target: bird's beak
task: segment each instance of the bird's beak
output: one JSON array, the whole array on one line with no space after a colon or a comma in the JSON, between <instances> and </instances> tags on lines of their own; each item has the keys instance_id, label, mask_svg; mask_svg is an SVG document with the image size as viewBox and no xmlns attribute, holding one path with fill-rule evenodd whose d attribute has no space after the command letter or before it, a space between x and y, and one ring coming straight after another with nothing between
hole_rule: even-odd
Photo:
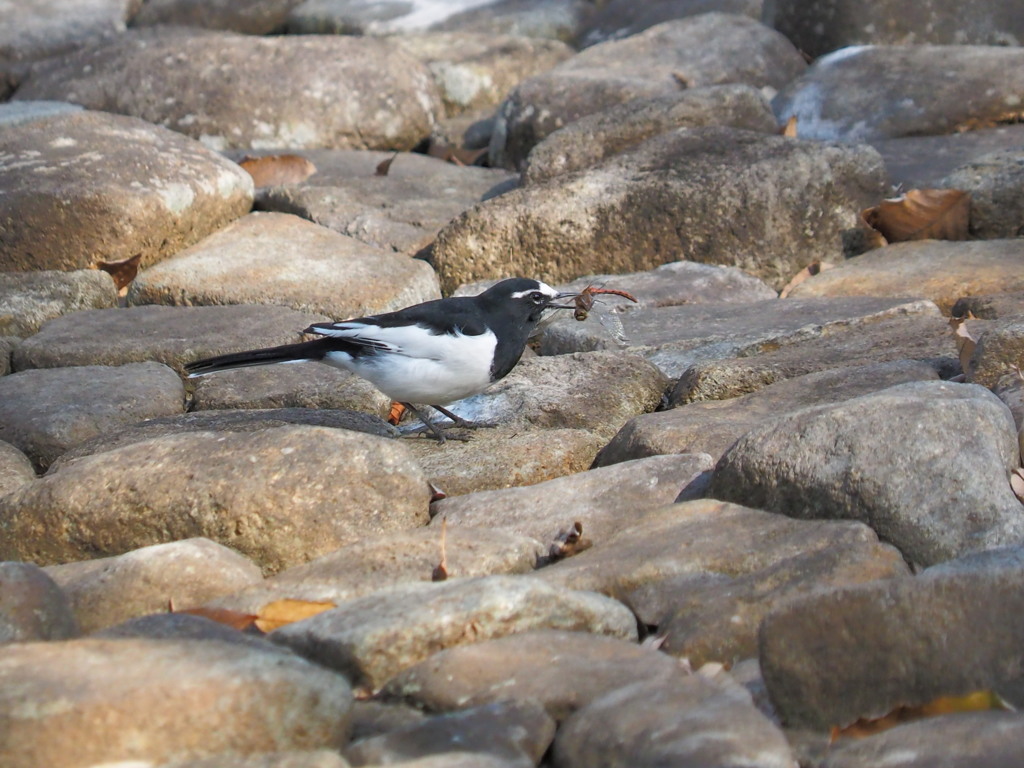
<instances>
[{"instance_id":1,"label":"bird's beak","mask_svg":"<svg viewBox=\"0 0 1024 768\"><path fill-rule=\"evenodd\" d=\"M575 309L575 304L560 304L552 303L564 299L574 299L582 294L575 292L562 292L557 295L547 303L546 308L555 309Z\"/></svg>"}]
</instances>

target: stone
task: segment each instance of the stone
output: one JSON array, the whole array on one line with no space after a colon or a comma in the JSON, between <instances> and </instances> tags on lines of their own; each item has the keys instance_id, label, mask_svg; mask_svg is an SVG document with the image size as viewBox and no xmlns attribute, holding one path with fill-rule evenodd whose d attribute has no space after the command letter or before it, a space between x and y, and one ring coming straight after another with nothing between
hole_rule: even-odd
<instances>
[{"instance_id":1,"label":"stone","mask_svg":"<svg viewBox=\"0 0 1024 768\"><path fill-rule=\"evenodd\" d=\"M14 348L20 343L20 338L14 337L0 336L0 376L4 376L11 372L11 359Z\"/></svg>"},{"instance_id":2,"label":"stone","mask_svg":"<svg viewBox=\"0 0 1024 768\"><path fill-rule=\"evenodd\" d=\"M848 327L837 324L825 335L793 340L785 346L758 351L752 356L697 361L683 373L670 394L669 401L675 408L684 403L731 398L753 392L776 382L818 371L901 360L919 360L932 365L942 378L951 378L961 372L956 343L946 318L932 304L931 311L877 318Z\"/></svg>"},{"instance_id":3,"label":"stone","mask_svg":"<svg viewBox=\"0 0 1024 768\"><path fill-rule=\"evenodd\" d=\"M0 645L38 641L63 640L77 636L79 629L67 596L46 572L31 563L13 562L0 562Z\"/></svg>"},{"instance_id":4,"label":"stone","mask_svg":"<svg viewBox=\"0 0 1024 768\"><path fill-rule=\"evenodd\" d=\"M3 271L72 270L91 268L101 261L116 262L141 254L141 264L146 267L195 242L247 212L252 204L252 180L243 170L188 138L135 118L90 111L67 112L6 127L0 139L0 216L5 231L0 250Z\"/></svg>"},{"instance_id":5,"label":"stone","mask_svg":"<svg viewBox=\"0 0 1024 768\"><path fill-rule=\"evenodd\" d=\"M376 699L364 699L355 701L353 709L351 742L355 742L401 729L408 725L423 722L427 717L425 713L412 707L395 703L385 703Z\"/></svg>"},{"instance_id":6,"label":"stone","mask_svg":"<svg viewBox=\"0 0 1024 768\"><path fill-rule=\"evenodd\" d=\"M496 106L512 88L527 77L546 71L570 57L575 52L568 45L558 40L521 36L513 34L494 34L463 32L434 32L402 35L399 39L402 48L429 67L441 92L446 114L450 116Z\"/></svg>"},{"instance_id":7,"label":"stone","mask_svg":"<svg viewBox=\"0 0 1024 768\"><path fill-rule=\"evenodd\" d=\"M407 446L433 485L450 497L464 494L540 483L587 470L606 439L588 429L528 429L512 426L475 431L468 442L449 441L441 447L431 438L409 440Z\"/></svg>"},{"instance_id":8,"label":"stone","mask_svg":"<svg viewBox=\"0 0 1024 768\"><path fill-rule=\"evenodd\" d=\"M5 73L17 70L27 62L68 52L84 44L114 37L124 32L127 20L141 4L138 0L95 0L86 4L76 0L39 0L29 4L5 4L0 13L0 71Z\"/></svg>"},{"instance_id":9,"label":"stone","mask_svg":"<svg viewBox=\"0 0 1024 768\"><path fill-rule=\"evenodd\" d=\"M971 359L968 374L968 380L987 387L994 388L1004 376L1015 373L1015 366L1020 365L1024 351L1024 318L1020 315L1011 315L1004 319L994 321L987 325L977 337L977 345Z\"/></svg>"},{"instance_id":10,"label":"stone","mask_svg":"<svg viewBox=\"0 0 1024 768\"><path fill-rule=\"evenodd\" d=\"M144 27L158 25L168 25L232 31L252 35L266 35L284 32L288 11L301 0L216 0L146 0L131 19L132 27Z\"/></svg>"},{"instance_id":11,"label":"stone","mask_svg":"<svg viewBox=\"0 0 1024 768\"><path fill-rule=\"evenodd\" d=\"M701 451L717 462L733 443L752 429L779 416L805 407L839 402L905 382L935 380L939 378L934 366L925 362L906 360L860 366L850 366L807 374L771 384L755 392L727 399L688 403L672 409L638 416L629 421L595 459L595 466L610 467L622 461L632 465L645 458L666 454L690 455Z\"/></svg>"},{"instance_id":12,"label":"stone","mask_svg":"<svg viewBox=\"0 0 1024 768\"><path fill-rule=\"evenodd\" d=\"M928 0L908 6L896 0L873 0L854 2L850 0L825 0L809 4L795 0L775 0L765 4L762 20L783 34L811 57L819 57L832 51L850 46L875 45L913 45L932 44L998 46L1015 46L1024 44L1024 21L1007 6L997 1L977 3L966 18L959 17L962 6L954 0Z\"/></svg>"},{"instance_id":13,"label":"stone","mask_svg":"<svg viewBox=\"0 0 1024 768\"><path fill-rule=\"evenodd\" d=\"M466 3L464 9L433 25L433 29L471 32L490 35L509 34L530 38L549 38L571 43L577 38L582 27L594 12L594 5L586 0L498 0L482 4L474 2ZM445 3L445 7L450 7L452 3Z\"/></svg>"},{"instance_id":14,"label":"stone","mask_svg":"<svg viewBox=\"0 0 1024 768\"><path fill-rule=\"evenodd\" d=\"M592 167L609 157L625 152L647 139L670 130L681 128L719 125L766 133L777 133L778 127L767 100L757 89L749 85L736 84L702 87L646 98L639 98L580 118L552 132L530 150L523 167L523 183L527 185L540 183L556 176Z\"/></svg>"},{"instance_id":15,"label":"stone","mask_svg":"<svg viewBox=\"0 0 1024 768\"><path fill-rule=\"evenodd\" d=\"M0 272L0 336L26 337L36 333L44 322L72 311L117 307L118 300L117 291L108 273L97 270L79 270L70 272L43 271L39 272Z\"/></svg>"},{"instance_id":16,"label":"stone","mask_svg":"<svg viewBox=\"0 0 1024 768\"><path fill-rule=\"evenodd\" d=\"M277 213L252 213L189 248L138 274L128 293L129 305L158 304L181 306L244 304L277 305L343 320L391 311L441 297L436 277L427 263L373 247L293 215Z\"/></svg>"},{"instance_id":17,"label":"stone","mask_svg":"<svg viewBox=\"0 0 1024 768\"><path fill-rule=\"evenodd\" d=\"M665 22L632 36L591 46L545 73L524 80L510 94L501 107L489 151L490 165L518 168L534 146L552 132L580 118L638 98L676 94L680 89L734 83L780 88L805 70L806 64L795 48L783 36L744 15L708 13Z\"/></svg>"},{"instance_id":18,"label":"stone","mask_svg":"<svg viewBox=\"0 0 1024 768\"><path fill-rule=\"evenodd\" d=\"M470 536L474 530L488 531L498 529L528 536L549 546L561 531L569 529L579 521L585 539L599 542L630 526L647 511L671 504L685 487L713 467L711 458L701 453L668 457L654 457L574 474L529 486L479 492L443 499L432 504L432 530L445 524L450 535L458 531Z\"/></svg>"},{"instance_id":19,"label":"stone","mask_svg":"<svg viewBox=\"0 0 1024 768\"><path fill-rule=\"evenodd\" d=\"M746 15L754 19L761 19L762 0L656 0L639 5L629 0L610 0L601 6L586 25L580 36L582 48L601 42L629 37L657 24L674 19L687 17L709 12L721 12Z\"/></svg>"},{"instance_id":20,"label":"stone","mask_svg":"<svg viewBox=\"0 0 1024 768\"><path fill-rule=\"evenodd\" d=\"M387 683L380 694L387 700L401 700L432 712L446 712L506 699L520 701L533 699L542 702L549 715L559 722L606 693L642 680L681 680L687 675L678 661L666 655L620 639L581 632L538 630L444 650L401 672Z\"/></svg>"},{"instance_id":21,"label":"stone","mask_svg":"<svg viewBox=\"0 0 1024 768\"><path fill-rule=\"evenodd\" d=\"M789 294L792 298L854 296L883 296L931 299L945 313L949 312L956 301L965 296L1024 290L1024 278L1017 267L1024 256L1024 239L999 239L993 240L959 242L931 240L894 243L845 260L797 285Z\"/></svg>"},{"instance_id":22,"label":"stone","mask_svg":"<svg viewBox=\"0 0 1024 768\"><path fill-rule=\"evenodd\" d=\"M225 547L202 537L141 548L118 556L50 566L45 571L65 592L83 633L89 633L138 617L167 610L184 610L196 607L218 596L232 592L262 580L261 570L248 559Z\"/></svg>"},{"instance_id":23,"label":"stone","mask_svg":"<svg viewBox=\"0 0 1024 768\"><path fill-rule=\"evenodd\" d=\"M19 487L35 480L36 476L32 463L24 453L12 444L0 440L0 496L13 491Z\"/></svg>"},{"instance_id":24,"label":"stone","mask_svg":"<svg viewBox=\"0 0 1024 768\"><path fill-rule=\"evenodd\" d=\"M276 408L258 410L198 411L174 417L154 419L124 427L115 433L109 432L79 444L69 450L50 466L48 472L52 473L80 458L132 446L154 438L209 431L249 433L298 425L312 426L351 431L384 437L397 437L397 431L378 417L352 411L324 410L309 408Z\"/></svg>"},{"instance_id":25,"label":"stone","mask_svg":"<svg viewBox=\"0 0 1024 768\"><path fill-rule=\"evenodd\" d=\"M82 111L82 106L65 102L39 100L41 101L7 102L0 104L0 126L11 127L44 119L57 115L78 112ZM4 84L0 83L0 89Z\"/></svg>"},{"instance_id":26,"label":"stone","mask_svg":"<svg viewBox=\"0 0 1024 768\"><path fill-rule=\"evenodd\" d=\"M492 194L496 188L514 183L514 176L502 170L460 166L418 153L392 153L346 150L306 150L301 154L315 164L317 172L301 183L266 187L259 191L257 201L258 208L295 214L375 247L412 256L428 247L441 229L453 218ZM386 176L377 175L376 166L391 159Z\"/></svg>"},{"instance_id":27,"label":"stone","mask_svg":"<svg viewBox=\"0 0 1024 768\"><path fill-rule=\"evenodd\" d=\"M238 630L231 626L200 615L185 613L163 612L137 617L92 633L91 637L112 639L123 638L146 638L156 640L193 640L212 641L252 647L265 652L275 652L291 656L288 650L271 642L260 635Z\"/></svg>"},{"instance_id":28,"label":"stone","mask_svg":"<svg viewBox=\"0 0 1024 768\"><path fill-rule=\"evenodd\" d=\"M1024 52L1018 47L963 45L866 45L840 50L816 60L806 73L786 85L773 100L773 109L781 123L796 117L798 136L810 139L857 142L924 134L944 134L1014 120L1020 113L1019 95L1024 87Z\"/></svg>"},{"instance_id":29,"label":"stone","mask_svg":"<svg viewBox=\"0 0 1024 768\"><path fill-rule=\"evenodd\" d=\"M773 419L747 433L728 450L717 466L708 493L715 497L799 518L851 518L868 523L911 562L929 565L975 551L1015 542L1024 536L1024 509L1009 487L1008 474L1019 465L1016 428L1008 408L990 391L976 385L934 381L903 384L836 404L809 408ZM956 434L959 449L950 456L949 434Z\"/></svg>"},{"instance_id":30,"label":"stone","mask_svg":"<svg viewBox=\"0 0 1024 768\"><path fill-rule=\"evenodd\" d=\"M71 461L51 474L0 499L0 514L7 522L0 536L0 556L50 564L119 554L145 546L202 536L249 556L268 574L301 563L372 534L425 525L430 492L425 478L405 448L394 441L324 427L284 426L255 432L197 432L159 437Z\"/></svg>"},{"instance_id":31,"label":"stone","mask_svg":"<svg viewBox=\"0 0 1024 768\"><path fill-rule=\"evenodd\" d=\"M870 147L799 141L736 129L709 127L668 131L588 170L509 192L471 208L442 229L432 249L432 261L440 276L443 293L467 282L521 272L555 284L598 272L632 272L683 259L736 266L779 288L814 258L829 260L841 252L840 230L853 226L860 210L880 199L884 174L880 157ZM735 225L723 230L723 220Z\"/></svg>"},{"instance_id":32,"label":"stone","mask_svg":"<svg viewBox=\"0 0 1024 768\"><path fill-rule=\"evenodd\" d=\"M90 765L112 761L148 760L158 763L235 751L245 754L292 749L340 748L347 736L352 693L346 680L300 659L220 642L121 639L111 640L86 639L10 645L0 657L0 711L5 722L4 751L8 768L39 768L62 765Z\"/></svg>"},{"instance_id":33,"label":"stone","mask_svg":"<svg viewBox=\"0 0 1024 768\"><path fill-rule=\"evenodd\" d=\"M406 759L457 752L471 752L495 755L523 768L538 765L555 736L555 723L535 699L495 702L453 713L429 718L388 733L351 744L343 752L353 766L400 764Z\"/></svg>"},{"instance_id":34,"label":"stone","mask_svg":"<svg viewBox=\"0 0 1024 768\"><path fill-rule=\"evenodd\" d=\"M157 27L129 31L107 44L79 50L61 59L37 65L18 88L17 99L51 99L69 101L97 110L132 115L198 139L214 150L235 147L269 148L338 147L357 149L410 149L429 134L434 118L442 109L440 94L428 68L389 40L341 36L283 36L258 37L219 32Z\"/></svg>"},{"instance_id":35,"label":"stone","mask_svg":"<svg viewBox=\"0 0 1024 768\"><path fill-rule=\"evenodd\" d=\"M967 564L951 570L943 567L914 578L890 580L823 592L778 608L765 619L760 631L760 655L764 680L781 716L791 725L823 729L845 725L861 717L876 718L897 707L926 704L939 696L962 695L979 690L994 690L1016 707L1024 698L1024 685L1020 671L1020 638L1024 631L1016 608L1022 602L1020 557L1016 562Z\"/></svg>"},{"instance_id":36,"label":"stone","mask_svg":"<svg viewBox=\"0 0 1024 768\"><path fill-rule=\"evenodd\" d=\"M391 5L368 4L359 0L306 0L291 11L288 32L305 34L386 35L424 31L463 11L493 4L494 0L450 0L440 5L421 0Z\"/></svg>"},{"instance_id":37,"label":"stone","mask_svg":"<svg viewBox=\"0 0 1024 768\"><path fill-rule=\"evenodd\" d=\"M609 768L651 768L668 765L723 766L757 765L761 768L792 768L795 762L783 733L754 707L747 692L737 685L726 687L697 674L680 681L673 679L638 682L613 691L582 708L562 725L555 740L554 765L558 768L583 768L587 766L605 766Z\"/></svg>"},{"instance_id":38,"label":"stone","mask_svg":"<svg viewBox=\"0 0 1024 768\"><path fill-rule=\"evenodd\" d=\"M636 621L631 611L620 603L597 593L555 588L533 576L494 576L395 587L346 602L337 608L275 630L269 637L320 664L342 672L361 690L374 691L396 674L443 649L536 629L557 629L589 632L636 640Z\"/></svg>"},{"instance_id":39,"label":"stone","mask_svg":"<svg viewBox=\"0 0 1024 768\"><path fill-rule=\"evenodd\" d=\"M961 189L970 193L971 199L970 229L972 235L982 239L1015 238L1024 235L1024 196L1019 192L1024 184L1024 150L1017 149L998 152L984 155L956 169L939 184L943 187Z\"/></svg>"},{"instance_id":40,"label":"stone","mask_svg":"<svg viewBox=\"0 0 1024 768\"><path fill-rule=\"evenodd\" d=\"M289 599L340 604L389 587L433 580L435 570L443 560L445 564L446 580L500 574L532 573L542 549L538 541L503 530L484 530L454 527L443 534L436 528L423 527L366 537L302 565L293 566L261 582L241 586L235 591L227 590L209 602L211 606L259 615L266 605L281 599Z\"/></svg>"},{"instance_id":41,"label":"stone","mask_svg":"<svg viewBox=\"0 0 1024 768\"><path fill-rule=\"evenodd\" d=\"M625 340L625 348L609 329L595 321L577 322L571 317L560 317L543 328L540 344L541 355L558 355L582 351L619 349L643 356L670 377L678 377L695 365L707 364L710 360L737 357L756 357L760 353L815 338L829 337L835 331L867 326L880 320L901 316L939 314L931 301L894 298L848 297L774 300L735 304L713 303L663 307L620 314Z\"/></svg>"},{"instance_id":42,"label":"stone","mask_svg":"<svg viewBox=\"0 0 1024 768\"><path fill-rule=\"evenodd\" d=\"M38 471L45 471L54 460L75 444L144 419L183 413L185 393L181 379L171 369L159 363L148 362L117 366L83 366L22 371L0 378L0 438L24 451Z\"/></svg>"},{"instance_id":43,"label":"stone","mask_svg":"<svg viewBox=\"0 0 1024 768\"><path fill-rule=\"evenodd\" d=\"M908 569L897 549L880 543L876 534L863 524L850 522L801 521L711 499L680 503L649 512L632 525L581 553L538 571L536 576L557 589L587 589L613 595L628 603L641 621L667 636L660 650L689 660L695 667L710 661L728 663L757 654L757 630L763 618L776 606L819 589L908 575Z\"/></svg>"},{"instance_id":44,"label":"stone","mask_svg":"<svg viewBox=\"0 0 1024 768\"><path fill-rule=\"evenodd\" d=\"M291 411L303 409L349 410L384 418L389 414L391 400L364 379L341 369L317 362L254 367L222 371L189 380L193 388L193 405L195 412L228 409L287 409ZM384 436L382 429L373 431ZM364 426L359 431L371 431ZM355 424L348 428L360 428ZM380 429L386 425L381 421Z\"/></svg>"},{"instance_id":45,"label":"stone","mask_svg":"<svg viewBox=\"0 0 1024 768\"><path fill-rule=\"evenodd\" d=\"M971 314L977 318L986 320L1007 319L1016 315L1024 314L1024 291L1011 291L1003 293L997 293L962 297L955 303L950 311L951 318L964 318Z\"/></svg>"},{"instance_id":46,"label":"stone","mask_svg":"<svg viewBox=\"0 0 1024 768\"><path fill-rule=\"evenodd\" d=\"M987 128L982 127L962 133L932 136L913 136L872 140L871 144L884 158L892 189L926 189L945 185L944 180L958 168L971 163L988 154L1017 149L1024 143L1024 124L1006 124Z\"/></svg>"},{"instance_id":47,"label":"stone","mask_svg":"<svg viewBox=\"0 0 1024 768\"><path fill-rule=\"evenodd\" d=\"M201 358L238 351L301 341L301 332L311 324L332 319L325 316L268 305L227 305L221 306L187 307L141 306L122 309L86 310L69 314L48 322L38 333L22 342L14 351L14 368L19 371L32 368L102 365L117 366L135 362L158 361L183 374L185 364Z\"/></svg>"},{"instance_id":48,"label":"stone","mask_svg":"<svg viewBox=\"0 0 1024 768\"><path fill-rule=\"evenodd\" d=\"M164 764L160 768L349 768L350 763L333 750L324 749L320 750L293 750L269 752L252 755L240 755L236 753L222 753L211 757L185 760Z\"/></svg>"},{"instance_id":49,"label":"stone","mask_svg":"<svg viewBox=\"0 0 1024 768\"><path fill-rule=\"evenodd\" d=\"M1024 721L1016 712L968 712L932 717L900 725L890 730L862 739L840 740L832 746L821 768L868 768L888 763L897 764L904 768L941 768L985 763L992 766L1013 766L1024 760L1021 738Z\"/></svg>"}]
</instances>

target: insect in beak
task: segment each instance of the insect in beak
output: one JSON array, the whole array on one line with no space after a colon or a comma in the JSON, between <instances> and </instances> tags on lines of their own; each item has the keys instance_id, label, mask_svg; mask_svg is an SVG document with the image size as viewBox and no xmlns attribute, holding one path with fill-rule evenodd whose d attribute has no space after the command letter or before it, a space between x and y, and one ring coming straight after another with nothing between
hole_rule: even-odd
<instances>
[{"instance_id":1,"label":"insect in beak","mask_svg":"<svg viewBox=\"0 0 1024 768\"><path fill-rule=\"evenodd\" d=\"M562 292L557 294L554 298L549 301L546 308L553 309L576 309L576 303L566 305L551 303L563 299L577 299L581 294L574 292Z\"/></svg>"}]
</instances>

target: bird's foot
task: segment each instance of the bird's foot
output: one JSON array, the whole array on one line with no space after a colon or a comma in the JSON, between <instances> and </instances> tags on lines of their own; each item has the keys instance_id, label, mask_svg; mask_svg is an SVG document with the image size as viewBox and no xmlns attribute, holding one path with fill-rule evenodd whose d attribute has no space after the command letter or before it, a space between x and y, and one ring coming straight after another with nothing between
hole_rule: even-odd
<instances>
[{"instance_id":1,"label":"bird's foot","mask_svg":"<svg viewBox=\"0 0 1024 768\"><path fill-rule=\"evenodd\" d=\"M465 442L471 440L471 435L463 435L443 430L436 424L427 419L416 407L409 403L403 403L410 411L418 417L422 425L403 432L403 436L413 436L424 435L429 432L440 444L444 444L447 440ZM445 411L441 411L455 422L455 428L470 428L468 423Z\"/></svg>"},{"instance_id":2,"label":"bird's foot","mask_svg":"<svg viewBox=\"0 0 1024 768\"><path fill-rule=\"evenodd\" d=\"M450 419L453 423L454 427L462 429L476 429L495 428L498 424L470 421L462 418L447 409L440 406L432 405L431 407Z\"/></svg>"}]
</instances>

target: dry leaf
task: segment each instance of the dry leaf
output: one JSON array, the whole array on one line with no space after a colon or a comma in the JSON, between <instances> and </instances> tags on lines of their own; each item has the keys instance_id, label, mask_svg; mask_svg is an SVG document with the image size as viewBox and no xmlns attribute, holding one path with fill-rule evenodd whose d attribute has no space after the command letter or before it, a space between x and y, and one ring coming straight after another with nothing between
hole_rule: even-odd
<instances>
[{"instance_id":1,"label":"dry leaf","mask_svg":"<svg viewBox=\"0 0 1024 768\"><path fill-rule=\"evenodd\" d=\"M137 275L142 256L141 252L125 260L109 262L102 261L97 263L94 267L110 274L120 295L125 295L128 287Z\"/></svg>"},{"instance_id":2,"label":"dry leaf","mask_svg":"<svg viewBox=\"0 0 1024 768\"><path fill-rule=\"evenodd\" d=\"M967 712L1010 709L1004 700L993 691L981 690L961 696L943 696L921 706L902 706L879 718L862 719L844 728L833 728L831 734L833 741L838 738L860 738L884 731L910 721L948 714Z\"/></svg>"},{"instance_id":3,"label":"dry leaf","mask_svg":"<svg viewBox=\"0 0 1024 768\"><path fill-rule=\"evenodd\" d=\"M1024 469L1020 468L1016 468L1010 475L1010 482L1011 488L1019 500L1024 502Z\"/></svg>"},{"instance_id":4,"label":"dry leaf","mask_svg":"<svg viewBox=\"0 0 1024 768\"><path fill-rule=\"evenodd\" d=\"M282 626L309 618L323 612L337 607L335 603L309 601L286 598L272 602L262 607L254 622L255 626L263 632L268 633Z\"/></svg>"},{"instance_id":5,"label":"dry leaf","mask_svg":"<svg viewBox=\"0 0 1024 768\"><path fill-rule=\"evenodd\" d=\"M967 240L969 232L970 194L962 190L948 189L915 189L907 192L899 198L885 200L877 206L862 211L862 217L868 225L882 234L889 243L927 239L954 240Z\"/></svg>"},{"instance_id":6,"label":"dry leaf","mask_svg":"<svg viewBox=\"0 0 1024 768\"><path fill-rule=\"evenodd\" d=\"M474 149L469 149L441 143L431 143L428 149L427 154L431 156L459 166L466 166L475 165L479 159L487 154L488 148Z\"/></svg>"},{"instance_id":7,"label":"dry leaf","mask_svg":"<svg viewBox=\"0 0 1024 768\"><path fill-rule=\"evenodd\" d=\"M447 518L442 518L441 529L441 556L440 563L434 569L432 573L432 581L443 581L447 579L449 574L446 557L446 540Z\"/></svg>"},{"instance_id":8,"label":"dry leaf","mask_svg":"<svg viewBox=\"0 0 1024 768\"><path fill-rule=\"evenodd\" d=\"M798 134L798 118L794 115L789 118L787 122L780 132L782 136L789 138L797 138Z\"/></svg>"},{"instance_id":9,"label":"dry leaf","mask_svg":"<svg viewBox=\"0 0 1024 768\"><path fill-rule=\"evenodd\" d=\"M209 619L241 631L247 630L255 625L257 616L228 609L203 607L178 611L174 611L171 604L171 612L199 616Z\"/></svg>"},{"instance_id":10,"label":"dry leaf","mask_svg":"<svg viewBox=\"0 0 1024 768\"><path fill-rule=\"evenodd\" d=\"M819 261L814 261L794 276L780 292L779 298L786 298L794 288L809 278L833 267L830 263Z\"/></svg>"},{"instance_id":11,"label":"dry leaf","mask_svg":"<svg viewBox=\"0 0 1024 768\"><path fill-rule=\"evenodd\" d=\"M375 175L380 176L387 176L391 166L394 161L398 156L399 152L394 152L396 153L389 158L382 161L376 166Z\"/></svg>"},{"instance_id":12,"label":"dry leaf","mask_svg":"<svg viewBox=\"0 0 1024 768\"><path fill-rule=\"evenodd\" d=\"M292 154L257 157L246 156L239 162L240 166L250 174L256 187L264 187L300 183L317 171L315 165L304 156Z\"/></svg>"},{"instance_id":13,"label":"dry leaf","mask_svg":"<svg viewBox=\"0 0 1024 768\"><path fill-rule=\"evenodd\" d=\"M965 323L969 320L976 319L970 311L966 317L950 317L949 324L954 330L961 368L964 374L968 374L971 368L971 362L978 342L971 334Z\"/></svg>"}]
</instances>

